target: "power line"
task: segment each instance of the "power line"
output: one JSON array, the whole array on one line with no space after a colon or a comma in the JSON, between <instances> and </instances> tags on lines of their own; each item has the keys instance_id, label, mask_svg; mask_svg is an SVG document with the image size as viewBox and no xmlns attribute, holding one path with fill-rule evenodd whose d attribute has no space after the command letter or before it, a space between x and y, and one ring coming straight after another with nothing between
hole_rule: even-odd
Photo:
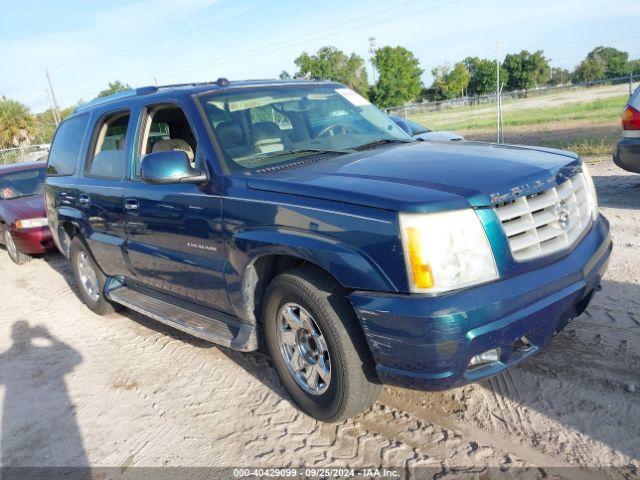
<instances>
[{"instance_id":1,"label":"power line","mask_svg":"<svg viewBox=\"0 0 640 480\"><path fill-rule=\"evenodd\" d=\"M276 5L284 2L286 0L276 0L276 1L248 10L238 14L234 15L192 28L185 31L168 36L141 43L129 48L116 51L108 52L104 55L97 57L92 57L86 61L81 62L83 66L87 63L104 62L105 58L113 57L141 49L149 46L154 45L192 34L201 31L205 30L217 25L228 22L237 18L244 17L256 12ZM78 61L64 65L55 67L54 70L58 70L65 69L79 65Z\"/></svg>"},{"instance_id":2,"label":"power line","mask_svg":"<svg viewBox=\"0 0 640 480\"><path fill-rule=\"evenodd\" d=\"M296 46L344 34L401 19L409 16L414 17L418 15L464 1L465 0L454 0L437 5L413 11L405 14L358 26L327 35L317 36L301 42L300 38L308 37L317 33L331 30L350 23L353 23L372 16L381 14L416 1L417 0L410 0L398 5L351 20L330 28L321 30L317 32L303 35L270 44L255 50L249 50L233 56L224 58L202 65L190 67L167 70L159 73L167 75L172 75L178 73L192 72L207 69L211 67L270 53L288 48L292 46Z\"/></svg>"},{"instance_id":3,"label":"power line","mask_svg":"<svg viewBox=\"0 0 640 480\"><path fill-rule=\"evenodd\" d=\"M314 37L307 41L299 42L300 39L316 35L320 33L337 29L344 26L406 6L419 0L405 0L390 7L353 18L330 27L265 45L256 49L244 51L229 57L224 57L212 63L203 64L199 64L195 66L177 68L161 71L154 70L154 73L143 73L127 77L128 82L138 79L148 78L152 76L156 78L161 75L174 75L179 73L192 72L208 69L213 66L254 57L300 44L309 43L318 39L330 37L358 29L365 28L369 25L365 25L322 37ZM411 15L443 7L460 2L465 0L455 0L442 4L433 6L413 12L409 14L385 20L370 25L375 25ZM83 83L88 85L88 82Z\"/></svg>"}]
</instances>

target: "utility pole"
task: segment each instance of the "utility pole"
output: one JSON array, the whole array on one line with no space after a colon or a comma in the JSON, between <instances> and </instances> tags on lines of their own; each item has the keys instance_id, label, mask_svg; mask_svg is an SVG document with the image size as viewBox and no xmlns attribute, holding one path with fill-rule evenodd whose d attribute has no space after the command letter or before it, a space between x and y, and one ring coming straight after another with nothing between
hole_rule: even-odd
<instances>
[{"instance_id":1,"label":"utility pole","mask_svg":"<svg viewBox=\"0 0 640 480\"><path fill-rule=\"evenodd\" d=\"M47 68L45 71L49 87L50 97L51 95L51 100L53 104L53 112L55 121L57 127L61 120L60 110L57 101L53 87L51 77Z\"/></svg>"},{"instance_id":2,"label":"utility pole","mask_svg":"<svg viewBox=\"0 0 640 480\"><path fill-rule=\"evenodd\" d=\"M369 46L369 50L368 50L371 56L370 58L372 70L373 83L375 84L376 82L376 71L373 59L376 49L376 39L373 35L368 37Z\"/></svg>"},{"instance_id":3,"label":"utility pole","mask_svg":"<svg viewBox=\"0 0 640 480\"><path fill-rule=\"evenodd\" d=\"M497 110L497 140L499 144L503 142L502 111L501 95L500 72L500 48L499 41L497 41L496 46L497 46L496 69L496 88Z\"/></svg>"},{"instance_id":4,"label":"utility pole","mask_svg":"<svg viewBox=\"0 0 640 480\"><path fill-rule=\"evenodd\" d=\"M53 102L49 88L45 89L50 106L56 128L60 124L60 120L58 117L58 115L53 103Z\"/></svg>"}]
</instances>

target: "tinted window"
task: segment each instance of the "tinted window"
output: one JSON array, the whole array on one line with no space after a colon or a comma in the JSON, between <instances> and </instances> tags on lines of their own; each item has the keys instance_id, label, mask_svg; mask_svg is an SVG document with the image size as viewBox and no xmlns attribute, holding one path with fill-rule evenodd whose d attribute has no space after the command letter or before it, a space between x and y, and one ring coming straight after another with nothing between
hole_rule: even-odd
<instances>
[{"instance_id":1,"label":"tinted window","mask_svg":"<svg viewBox=\"0 0 640 480\"><path fill-rule=\"evenodd\" d=\"M28 196L41 194L43 191L45 172L45 168L39 168L7 173L0 176L0 198L5 199L11 199Z\"/></svg>"},{"instance_id":2,"label":"tinted window","mask_svg":"<svg viewBox=\"0 0 640 480\"><path fill-rule=\"evenodd\" d=\"M116 179L120 179L124 176L126 157L125 153L126 141L126 137L130 116L128 112L111 115L105 118L99 125L95 133L93 155L91 159L87 170L87 174L99 177Z\"/></svg>"},{"instance_id":3,"label":"tinted window","mask_svg":"<svg viewBox=\"0 0 640 480\"><path fill-rule=\"evenodd\" d=\"M75 167L82 143L88 120L88 114L73 117L63 122L59 127L55 136L48 160L47 174L52 175L72 175L75 171Z\"/></svg>"}]
</instances>

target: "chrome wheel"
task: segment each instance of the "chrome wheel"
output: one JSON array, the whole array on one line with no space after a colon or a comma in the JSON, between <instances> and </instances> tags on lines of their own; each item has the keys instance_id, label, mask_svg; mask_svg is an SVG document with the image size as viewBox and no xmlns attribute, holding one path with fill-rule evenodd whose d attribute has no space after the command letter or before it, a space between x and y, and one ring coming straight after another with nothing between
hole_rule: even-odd
<instances>
[{"instance_id":1,"label":"chrome wheel","mask_svg":"<svg viewBox=\"0 0 640 480\"><path fill-rule=\"evenodd\" d=\"M82 287L90 298L94 301L98 301L100 297L98 279L92 263L85 251L80 251L77 257L77 267L80 283Z\"/></svg>"},{"instance_id":2,"label":"chrome wheel","mask_svg":"<svg viewBox=\"0 0 640 480\"><path fill-rule=\"evenodd\" d=\"M326 341L321 331L312 316L302 307L295 303L287 303L280 310L278 314L278 341L280 350L288 370L300 387L305 391L313 395L320 395L326 392L331 380L331 361Z\"/></svg>"},{"instance_id":3,"label":"chrome wheel","mask_svg":"<svg viewBox=\"0 0 640 480\"><path fill-rule=\"evenodd\" d=\"M18 258L19 254L17 247L9 231L5 231L5 245L9 254L10 254L11 258L15 259Z\"/></svg>"}]
</instances>

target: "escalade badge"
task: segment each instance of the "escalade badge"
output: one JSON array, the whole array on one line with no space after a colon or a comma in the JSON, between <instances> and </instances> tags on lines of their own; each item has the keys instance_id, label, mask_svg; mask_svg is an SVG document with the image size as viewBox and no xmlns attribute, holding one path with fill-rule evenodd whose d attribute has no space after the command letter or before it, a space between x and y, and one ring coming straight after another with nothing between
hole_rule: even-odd
<instances>
[{"instance_id":1,"label":"escalade badge","mask_svg":"<svg viewBox=\"0 0 640 480\"><path fill-rule=\"evenodd\" d=\"M554 212L557 218L559 225L564 232L570 230L572 222L570 210L566 202L563 200L556 203L554 207Z\"/></svg>"}]
</instances>

